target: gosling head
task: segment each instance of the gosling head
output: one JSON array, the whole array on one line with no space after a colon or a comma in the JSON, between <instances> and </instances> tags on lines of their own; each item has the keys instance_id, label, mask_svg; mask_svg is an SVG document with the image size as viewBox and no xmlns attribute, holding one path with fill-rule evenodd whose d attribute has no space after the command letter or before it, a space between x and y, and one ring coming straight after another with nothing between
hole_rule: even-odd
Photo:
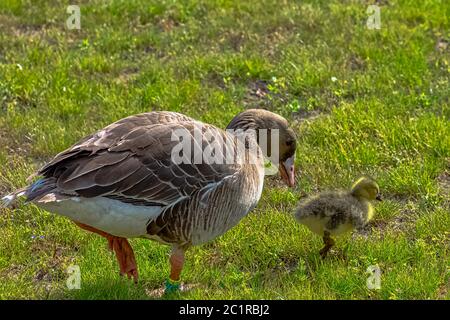
<instances>
[{"instance_id":1,"label":"gosling head","mask_svg":"<svg viewBox=\"0 0 450 320\"><path fill-rule=\"evenodd\" d=\"M257 139L259 144L263 143L266 148L266 156L275 158L277 154L279 161L278 166L279 172L282 178L288 186L293 187L295 184L295 170L294 166L296 147L296 137L294 131L289 127L289 123L284 117L269 111L262 109L248 109L235 117L226 128L229 129L254 129L258 132ZM272 130L278 130L278 143L274 143L271 141L272 135ZM265 134L259 129L265 129L267 134L265 135L267 139L265 144L262 140L262 134Z\"/></svg>"},{"instance_id":2,"label":"gosling head","mask_svg":"<svg viewBox=\"0 0 450 320\"><path fill-rule=\"evenodd\" d=\"M351 191L352 195L358 198L361 198L370 201L375 200L382 201L382 197L381 196L379 187L377 183L373 180L367 177L360 177L353 185Z\"/></svg>"}]
</instances>

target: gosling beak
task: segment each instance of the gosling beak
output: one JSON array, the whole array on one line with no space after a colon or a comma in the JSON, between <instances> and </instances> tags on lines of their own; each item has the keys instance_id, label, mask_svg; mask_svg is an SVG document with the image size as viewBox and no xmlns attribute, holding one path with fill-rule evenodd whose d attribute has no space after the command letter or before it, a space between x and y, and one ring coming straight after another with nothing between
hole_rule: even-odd
<instances>
[{"instance_id":1,"label":"gosling beak","mask_svg":"<svg viewBox=\"0 0 450 320\"><path fill-rule=\"evenodd\" d=\"M279 171L282 178L289 187L294 187L295 183L295 174L294 165L295 155L280 163L279 167Z\"/></svg>"},{"instance_id":2,"label":"gosling beak","mask_svg":"<svg viewBox=\"0 0 450 320\"><path fill-rule=\"evenodd\" d=\"M382 194L379 194L376 196L376 200L380 201L384 200L383 199L381 195Z\"/></svg>"}]
</instances>

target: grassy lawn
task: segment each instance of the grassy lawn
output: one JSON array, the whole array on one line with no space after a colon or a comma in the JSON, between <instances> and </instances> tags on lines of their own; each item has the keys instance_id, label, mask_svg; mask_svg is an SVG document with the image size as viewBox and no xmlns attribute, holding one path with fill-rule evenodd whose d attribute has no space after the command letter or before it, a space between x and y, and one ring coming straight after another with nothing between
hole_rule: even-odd
<instances>
[{"instance_id":1,"label":"grassy lawn","mask_svg":"<svg viewBox=\"0 0 450 320\"><path fill-rule=\"evenodd\" d=\"M182 280L194 287L172 299L450 299L450 2L443 0L380 0L381 30L366 27L367 7L375 1L250 1L245 4L227 0L191 1L96 1L78 0L81 11L81 30L69 30L66 26L68 1L44 0L1 0L0 7L0 195L25 185L25 179L46 161L84 136L127 115L155 110L177 111L224 128L234 115L247 108L262 107L283 115L290 121L298 136L296 188L288 190L276 177L268 177L260 203L239 225L212 243L189 250ZM168 256L170 248L147 240L132 239L140 272L140 284L120 278L114 255L108 251L105 239L81 230L68 220L31 206L21 206L15 211L0 209L0 299L152 299L152 291L162 286L169 272ZM325 261L320 258L321 239L294 221L292 214L299 199L315 192L337 188L348 188L360 174L371 174L379 182L385 201L376 205L376 218L363 230L339 239L336 247ZM82 274L81 290L66 289L67 267L79 264ZM367 267L377 264L381 271L381 289L372 291L366 287Z\"/></svg>"}]
</instances>

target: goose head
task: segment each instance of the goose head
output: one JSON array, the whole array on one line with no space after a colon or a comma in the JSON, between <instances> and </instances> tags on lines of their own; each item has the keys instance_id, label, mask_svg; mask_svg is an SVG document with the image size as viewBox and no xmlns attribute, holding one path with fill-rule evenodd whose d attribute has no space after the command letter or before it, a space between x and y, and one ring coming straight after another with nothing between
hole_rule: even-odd
<instances>
[{"instance_id":1,"label":"goose head","mask_svg":"<svg viewBox=\"0 0 450 320\"><path fill-rule=\"evenodd\" d=\"M377 200L381 201L382 199L380 192L380 190L378 184L373 180L367 177L361 177L353 184L351 192L355 197L364 199L370 201L375 200Z\"/></svg>"},{"instance_id":2,"label":"goose head","mask_svg":"<svg viewBox=\"0 0 450 320\"><path fill-rule=\"evenodd\" d=\"M270 158L278 168L279 173L286 184L292 188L295 184L295 171L294 167L295 163L296 139L294 131L290 128L287 120L281 116L272 112L262 109L248 109L233 118L227 128L234 130L240 129L245 130L255 130L257 141L264 153L266 157ZM277 138L277 141L271 141Z\"/></svg>"}]
</instances>

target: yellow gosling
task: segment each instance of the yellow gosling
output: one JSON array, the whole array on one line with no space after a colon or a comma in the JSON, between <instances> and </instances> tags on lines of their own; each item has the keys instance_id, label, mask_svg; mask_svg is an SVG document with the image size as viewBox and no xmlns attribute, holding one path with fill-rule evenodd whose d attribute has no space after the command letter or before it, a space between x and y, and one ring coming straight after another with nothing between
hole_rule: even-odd
<instances>
[{"instance_id":1,"label":"yellow gosling","mask_svg":"<svg viewBox=\"0 0 450 320\"><path fill-rule=\"evenodd\" d=\"M374 210L370 202L374 200L382 201L378 184L373 180L367 177L360 177L353 185L350 191L336 191L324 192L301 201L296 209L295 216L298 222L306 226L313 232L323 237L324 247L320 250L320 254L324 259L328 252L335 243L331 236L336 236L364 227L373 216Z\"/></svg>"}]
</instances>

